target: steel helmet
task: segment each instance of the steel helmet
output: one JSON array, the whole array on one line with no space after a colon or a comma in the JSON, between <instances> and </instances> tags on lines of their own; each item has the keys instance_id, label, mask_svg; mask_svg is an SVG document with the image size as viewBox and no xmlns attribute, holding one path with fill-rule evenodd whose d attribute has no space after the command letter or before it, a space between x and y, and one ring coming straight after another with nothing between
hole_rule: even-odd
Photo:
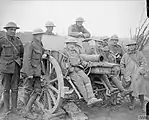
<instances>
[{"instance_id":1,"label":"steel helmet","mask_svg":"<svg viewBox=\"0 0 149 120\"><path fill-rule=\"evenodd\" d=\"M76 22L79 21L85 22L83 18L82 17L78 17L76 20Z\"/></svg>"},{"instance_id":2,"label":"steel helmet","mask_svg":"<svg viewBox=\"0 0 149 120\"><path fill-rule=\"evenodd\" d=\"M47 23L46 21L45 27L49 27L47 26L52 27L56 27L53 22L49 21Z\"/></svg>"},{"instance_id":3,"label":"steel helmet","mask_svg":"<svg viewBox=\"0 0 149 120\"><path fill-rule=\"evenodd\" d=\"M44 34L43 30L41 28L37 28L33 30L32 34L35 35L40 34Z\"/></svg>"},{"instance_id":4,"label":"steel helmet","mask_svg":"<svg viewBox=\"0 0 149 120\"><path fill-rule=\"evenodd\" d=\"M8 28L12 28L21 29L15 24L17 23L11 22L10 22L6 24L7 25L2 28L6 29Z\"/></svg>"},{"instance_id":5,"label":"steel helmet","mask_svg":"<svg viewBox=\"0 0 149 120\"><path fill-rule=\"evenodd\" d=\"M129 41L126 45L126 46L137 45L137 42L133 40Z\"/></svg>"},{"instance_id":6,"label":"steel helmet","mask_svg":"<svg viewBox=\"0 0 149 120\"><path fill-rule=\"evenodd\" d=\"M112 35L114 36L111 36L110 40L117 40L118 42L119 39L117 35Z\"/></svg>"},{"instance_id":7,"label":"steel helmet","mask_svg":"<svg viewBox=\"0 0 149 120\"><path fill-rule=\"evenodd\" d=\"M109 37L107 36L105 36L101 39L104 41L109 39Z\"/></svg>"}]
</instances>

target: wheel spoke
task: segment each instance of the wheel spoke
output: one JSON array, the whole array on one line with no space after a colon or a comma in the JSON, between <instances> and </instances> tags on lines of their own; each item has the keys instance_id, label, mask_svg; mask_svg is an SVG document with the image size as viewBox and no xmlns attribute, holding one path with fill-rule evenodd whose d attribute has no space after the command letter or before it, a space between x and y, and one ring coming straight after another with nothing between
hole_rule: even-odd
<instances>
[{"instance_id":1,"label":"wheel spoke","mask_svg":"<svg viewBox=\"0 0 149 120\"><path fill-rule=\"evenodd\" d=\"M51 102L52 104L51 97L48 93L48 91L46 91L47 98L47 102L49 110L52 109L52 105Z\"/></svg>"},{"instance_id":2,"label":"wheel spoke","mask_svg":"<svg viewBox=\"0 0 149 120\"><path fill-rule=\"evenodd\" d=\"M50 84L48 84L48 88L52 90L58 94L58 90L53 86Z\"/></svg>"},{"instance_id":3,"label":"wheel spoke","mask_svg":"<svg viewBox=\"0 0 149 120\"><path fill-rule=\"evenodd\" d=\"M54 105L56 105L56 100L52 91L50 90L48 90L49 96L51 96L51 97L53 101Z\"/></svg>"},{"instance_id":4,"label":"wheel spoke","mask_svg":"<svg viewBox=\"0 0 149 120\"><path fill-rule=\"evenodd\" d=\"M48 81L49 84L54 82L58 80L56 77L55 79Z\"/></svg>"}]
</instances>

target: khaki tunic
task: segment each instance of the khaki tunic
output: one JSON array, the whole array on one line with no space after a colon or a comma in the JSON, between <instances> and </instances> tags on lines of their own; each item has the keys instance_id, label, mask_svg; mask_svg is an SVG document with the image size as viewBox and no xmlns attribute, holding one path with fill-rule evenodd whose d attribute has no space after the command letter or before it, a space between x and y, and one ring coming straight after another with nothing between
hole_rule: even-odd
<instances>
[{"instance_id":1,"label":"khaki tunic","mask_svg":"<svg viewBox=\"0 0 149 120\"><path fill-rule=\"evenodd\" d=\"M135 96L137 96L141 94L146 94L145 87L145 81L143 77L144 76L140 74L140 71L144 69L144 68L147 64L146 60L142 52L138 51L134 54L130 54L130 55L127 53L125 53L121 60L121 63L120 63L122 67L122 69L124 73L124 77L126 81L132 80L131 81L132 83L129 89L133 90L133 91L132 95Z\"/></svg>"},{"instance_id":2,"label":"khaki tunic","mask_svg":"<svg viewBox=\"0 0 149 120\"><path fill-rule=\"evenodd\" d=\"M45 34L46 35L50 35L57 36L52 32L50 32L50 33L46 31Z\"/></svg>"},{"instance_id":3,"label":"khaki tunic","mask_svg":"<svg viewBox=\"0 0 149 120\"><path fill-rule=\"evenodd\" d=\"M15 64L17 63L21 68L23 56L24 52L24 48L22 43L19 37L12 37L14 38L7 36L9 35L4 35L6 36L1 36L0 41L0 72L7 73L14 73L15 69ZM11 43L13 43L16 48L17 49L15 49Z\"/></svg>"},{"instance_id":4,"label":"khaki tunic","mask_svg":"<svg viewBox=\"0 0 149 120\"><path fill-rule=\"evenodd\" d=\"M23 60L23 67L21 72L25 73L26 74L28 75L26 76L41 76L41 62L42 56L44 52L43 46L42 43L36 40L32 40L34 41L30 42L26 45L25 52Z\"/></svg>"},{"instance_id":5,"label":"khaki tunic","mask_svg":"<svg viewBox=\"0 0 149 120\"><path fill-rule=\"evenodd\" d=\"M85 30L87 29L83 27L85 26L82 26L80 27L75 24L73 25L71 25L68 29L68 34L69 36L78 38L79 37L79 33L82 32L84 34L85 38L88 38L92 35L88 32L90 31Z\"/></svg>"},{"instance_id":6,"label":"khaki tunic","mask_svg":"<svg viewBox=\"0 0 149 120\"><path fill-rule=\"evenodd\" d=\"M116 55L118 52L121 56L125 53L124 52L121 46L117 44L118 45L111 45L109 46L109 50L110 50Z\"/></svg>"}]
</instances>

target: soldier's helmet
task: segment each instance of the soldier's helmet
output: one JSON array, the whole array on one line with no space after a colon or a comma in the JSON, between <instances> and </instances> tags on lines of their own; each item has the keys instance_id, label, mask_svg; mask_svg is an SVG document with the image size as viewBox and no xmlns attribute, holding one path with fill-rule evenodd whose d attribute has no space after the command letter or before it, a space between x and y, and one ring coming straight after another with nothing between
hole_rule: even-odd
<instances>
[{"instance_id":1,"label":"soldier's helmet","mask_svg":"<svg viewBox=\"0 0 149 120\"><path fill-rule=\"evenodd\" d=\"M46 21L45 27L56 27L53 22L49 21L47 23Z\"/></svg>"},{"instance_id":2,"label":"soldier's helmet","mask_svg":"<svg viewBox=\"0 0 149 120\"><path fill-rule=\"evenodd\" d=\"M11 22L10 22L6 24L7 25L2 28L6 29L8 28L12 28L21 29L15 24L17 23Z\"/></svg>"},{"instance_id":3,"label":"soldier's helmet","mask_svg":"<svg viewBox=\"0 0 149 120\"><path fill-rule=\"evenodd\" d=\"M76 23L78 21L85 22L83 18L82 17L78 17L76 20Z\"/></svg>"},{"instance_id":4,"label":"soldier's helmet","mask_svg":"<svg viewBox=\"0 0 149 120\"><path fill-rule=\"evenodd\" d=\"M110 40L115 40L119 41L119 39L117 35L112 35L114 36L111 36Z\"/></svg>"},{"instance_id":5,"label":"soldier's helmet","mask_svg":"<svg viewBox=\"0 0 149 120\"><path fill-rule=\"evenodd\" d=\"M33 30L32 34L35 35L44 34L43 30L41 28L37 28Z\"/></svg>"},{"instance_id":6,"label":"soldier's helmet","mask_svg":"<svg viewBox=\"0 0 149 120\"><path fill-rule=\"evenodd\" d=\"M104 41L108 41L109 39L109 37L107 36L105 36L101 39Z\"/></svg>"},{"instance_id":7,"label":"soldier's helmet","mask_svg":"<svg viewBox=\"0 0 149 120\"><path fill-rule=\"evenodd\" d=\"M134 40L129 41L126 45L126 46L137 45L137 42Z\"/></svg>"}]
</instances>

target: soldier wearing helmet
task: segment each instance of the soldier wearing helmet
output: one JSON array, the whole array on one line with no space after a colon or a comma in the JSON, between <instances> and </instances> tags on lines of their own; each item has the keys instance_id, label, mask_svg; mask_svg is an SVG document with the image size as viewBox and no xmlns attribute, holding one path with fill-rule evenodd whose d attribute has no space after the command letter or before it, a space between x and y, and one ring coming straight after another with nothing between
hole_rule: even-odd
<instances>
[{"instance_id":1,"label":"soldier wearing helmet","mask_svg":"<svg viewBox=\"0 0 149 120\"><path fill-rule=\"evenodd\" d=\"M89 30L88 32L84 26L83 27L83 22L85 22L83 18L82 17L78 17L76 20L76 24L72 25L68 28L68 35L72 37L79 38L88 38L92 35L89 33Z\"/></svg>"},{"instance_id":2,"label":"soldier wearing helmet","mask_svg":"<svg viewBox=\"0 0 149 120\"><path fill-rule=\"evenodd\" d=\"M105 36L102 38L103 42L103 47L108 46L109 38L108 36Z\"/></svg>"},{"instance_id":3,"label":"soldier wearing helmet","mask_svg":"<svg viewBox=\"0 0 149 120\"><path fill-rule=\"evenodd\" d=\"M0 37L0 72L2 76L2 84L4 88L4 95L3 93L4 101L4 114L5 112L4 117L6 117L8 112L11 110L12 112L16 112L17 106L18 89L18 85L20 77L20 70L22 66L22 61L24 52L24 48L22 43L19 37L16 36L16 30L20 28L14 22L10 22L3 28L6 29L6 33L5 35ZM10 99L11 98L12 107L10 110ZM11 93L10 91L11 89Z\"/></svg>"},{"instance_id":4,"label":"soldier wearing helmet","mask_svg":"<svg viewBox=\"0 0 149 120\"><path fill-rule=\"evenodd\" d=\"M121 57L123 56L124 52L122 48L118 43L119 39L117 35L113 35L113 37L112 35L109 41L109 50L115 55L117 60L116 59L117 63L120 63Z\"/></svg>"},{"instance_id":5,"label":"soldier wearing helmet","mask_svg":"<svg viewBox=\"0 0 149 120\"><path fill-rule=\"evenodd\" d=\"M45 35L55 35L53 32L54 27L56 27L53 22L49 21L45 24L46 29L47 29L45 33Z\"/></svg>"},{"instance_id":6,"label":"soldier wearing helmet","mask_svg":"<svg viewBox=\"0 0 149 120\"><path fill-rule=\"evenodd\" d=\"M144 95L147 93L145 85L146 84L145 81L144 76L146 73L145 67L147 66L147 62L145 57L141 51L137 50L137 43L133 40L132 40L127 44L128 48L128 52L124 54L122 58L120 63L121 67L121 70L123 75L123 79L124 83L131 83L129 87L127 88L133 90L133 92L130 96L131 104L129 107L131 110L134 109L135 105L135 99L137 96L140 100L141 105L141 109L144 111L145 106L144 101Z\"/></svg>"},{"instance_id":7,"label":"soldier wearing helmet","mask_svg":"<svg viewBox=\"0 0 149 120\"><path fill-rule=\"evenodd\" d=\"M76 44L78 42L70 39L67 41L66 42L66 48L64 49L64 53L67 57L68 56L69 61L68 72L68 73L70 77L76 85L78 88L83 97L87 103L87 105L92 105L90 104L96 103L102 101L102 99L98 99L94 97L96 96L94 95L90 79L89 78L85 73L83 70L84 68L87 64L87 62L83 61L81 57L80 56L80 52Z\"/></svg>"},{"instance_id":8,"label":"soldier wearing helmet","mask_svg":"<svg viewBox=\"0 0 149 120\"><path fill-rule=\"evenodd\" d=\"M26 76L25 82L24 85L24 99L25 115L30 116L33 118L34 118L30 112L33 104L36 99L40 93L41 91L41 85L40 81L41 71L41 59L44 52L43 44L42 44L41 40L44 33L42 29L38 28L34 30L32 34L33 36L33 40L26 45L25 54L24 53L23 67L21 72ZM32 92L32 96L30 96L31 94Z\"/></svg>"}]
</instances>

